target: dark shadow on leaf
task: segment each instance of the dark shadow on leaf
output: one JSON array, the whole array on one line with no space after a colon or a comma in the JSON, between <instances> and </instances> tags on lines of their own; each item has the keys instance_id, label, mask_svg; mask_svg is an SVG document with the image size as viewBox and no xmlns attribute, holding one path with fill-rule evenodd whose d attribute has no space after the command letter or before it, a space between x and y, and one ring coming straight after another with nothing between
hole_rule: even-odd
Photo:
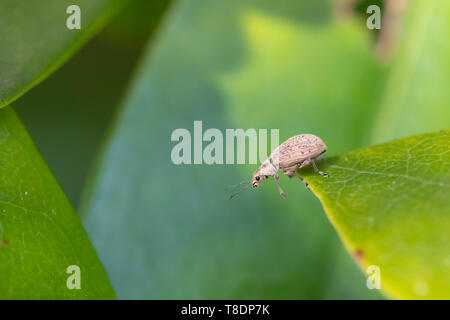
<instances>
[{"instance_id":1,"label":"dark shadow on leaf","mask_svg":"<svg viewBox=\"0 0 450 320\"><path fill-rule=\"evenodd\" d=\"M320 171L321 170L327 173L327 168L331 165L337 162L339 158L338 156L335 156L331 157L327 157L323 159L319 160L315 160L316 164ZM312 165L308 165L308 166L297 170L303 176L308 176L313 175L315 174Z\"/></svg>"}]
</instances>

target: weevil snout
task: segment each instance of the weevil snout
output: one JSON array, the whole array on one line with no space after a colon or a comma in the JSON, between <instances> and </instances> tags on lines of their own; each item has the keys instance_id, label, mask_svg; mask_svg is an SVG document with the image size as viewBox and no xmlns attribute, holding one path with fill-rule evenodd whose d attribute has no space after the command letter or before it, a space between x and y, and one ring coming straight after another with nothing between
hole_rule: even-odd
<instances>
[{"instance_id":1,"label":"weevil snout","mask_svg":"<svg viewBox=\"0 0 450 320\"><path fill-rule=\"evenodd\" d=\"M259 175L255 175L257 176L254 176L251 182L253 188L255 188L259 186L259 183L261 179Z\"/></svg>"},{"instance_id":2,"label":"weevil snout","mask_svg":"<svg viewBox=\"0 0 450 320\"><path fill-rule=\"evenodd\" d=\"M268 178L268 176L262 175L255 173L252 179L251 183L253 188L254 188L258 187L260 182L263 180Z\"/></svg>"}]
</instances>

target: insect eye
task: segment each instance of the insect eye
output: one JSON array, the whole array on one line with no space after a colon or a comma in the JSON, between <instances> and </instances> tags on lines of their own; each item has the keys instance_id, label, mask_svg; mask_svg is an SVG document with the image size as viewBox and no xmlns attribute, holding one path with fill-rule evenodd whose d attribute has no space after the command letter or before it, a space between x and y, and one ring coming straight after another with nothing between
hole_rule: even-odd
<instances>
[{"instance_id":1,"label":"insect eye","mask_svg":"<svg viewBox=\"0 0 450 320\"><path fill-rule=\"evenodd\" d=\"M257 176L255 177L256 181L259 181L261 179L259 178L261 177Z\"/></svg>"}]
</instances>

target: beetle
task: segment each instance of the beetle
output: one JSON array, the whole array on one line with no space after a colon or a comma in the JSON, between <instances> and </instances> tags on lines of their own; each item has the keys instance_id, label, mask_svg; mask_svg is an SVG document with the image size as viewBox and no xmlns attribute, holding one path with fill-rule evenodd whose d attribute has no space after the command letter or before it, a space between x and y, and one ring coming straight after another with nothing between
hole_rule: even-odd
<instances>
[{"instance_id":1,"label":"beetle","mask_svg":"<svg viewBox=\"0 0 450 320\"><path fill-rule=\"evenodd\" d=\"M325 144L318 136L311 134L299 134L288 139L278 146L271 154L268 159L264 161L254 173L250 182L242 182L239 184L249 183L249 186L234 194L230 198L232 198L249 187L257 188L261 181L273 176L281 196L285 197L286 195L280 187L278 170L290 177L297 176L305 185L309 189L308 183L300 176L296 169L307 166L311 163L315 172L325 177L329 175L319 170L314 160L328 150Z\"/></svg>"}]
</instances>

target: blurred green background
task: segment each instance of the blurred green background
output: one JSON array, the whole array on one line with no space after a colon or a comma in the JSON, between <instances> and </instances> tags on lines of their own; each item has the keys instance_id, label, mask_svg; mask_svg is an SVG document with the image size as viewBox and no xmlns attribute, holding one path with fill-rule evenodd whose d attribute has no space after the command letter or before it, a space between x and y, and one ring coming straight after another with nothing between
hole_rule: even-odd
<instances>
[{"instance_id":1,"label":"blurred green background","mask_svg":"<svg viewBox=\"0 0 450 320\"><path fill-rule=\"evenodd\" d=\"M441 116L428 116L417 125L417 115L444 114L448 97L443 92L442 100L425 109L404 98L432 77L440 76L444 86L450 83L447 75L433 64L417 67L417 59L410 59L411 53L424 57L440 45L439 61L448 62L448 47L426 36L436 23L447 31L448 10L441 10L434 23L421 15L422 9L415 4L393 16L400 26L387 31L393 34L386 46L396 54L379 50L380 32L366 29L365 1L176 1L168 2L139 0L118 17L56 73L13 104L72 203L79 211L119 298L218 298L363 299L382 298L378 291L367 289L365 277L345 250L314 195L296 180L282 177L280 182L288 196L285 200L279 196L273 181L264 182L256 192L248 192L230 202L223 187L249 178L256 166L175 166L170 161L170 133L177 128L193 129L193 120L203 120L203 128L278 128L281 141L295 134L309 132L322 136L331 155L401 136L439 129L449 123ZM427 22L419 34L426 45L414 47L407 41L422 20ZM407 105L416 113L404 118L398 116ZM417 77L421 79L405 87L403 80Z\"/></svg>"},{"instance_id":2,"label":"blurred green background","mask_svg":"<svg viewBox=\"0 0 450 320\"><path fill-rule=\"evenodd\" d=\"M55 174L73 205L77 208L88 173L108 126L120 103L143 48L153 35L158 24L170 1L152 1L138 0L133 2L61 68L13 104L15 108L48 164ZM29 107L36 104L36 108Z\"/></svg>"}]
</instances>

